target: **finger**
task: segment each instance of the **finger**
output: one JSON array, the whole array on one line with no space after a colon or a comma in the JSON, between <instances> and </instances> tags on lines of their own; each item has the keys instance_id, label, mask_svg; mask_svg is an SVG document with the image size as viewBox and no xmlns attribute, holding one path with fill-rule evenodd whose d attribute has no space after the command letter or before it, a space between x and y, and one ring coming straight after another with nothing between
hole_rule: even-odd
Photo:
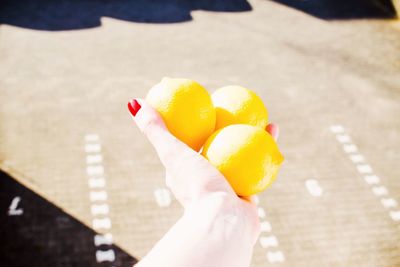
<instances>
[{"instance_id":1,"label":"finger","mask_svg":"<svg viewBox=\"0 0 400 267\"><path fill-rule=\"evenodd\" d=\"M168 174L167 184L171 189L179 201L184 205L193 200L199 198L208 193L222 191L234 195L234 192L222 174L203 157L172 135L168 130L160 114L142 99L135 99L141 107L133 118L139 128L147 137L156 150L157 153ZM134 104L134 100L130 103Z\"/></svg>"},{"instance_id":2,"label":"finger","mask_svg":"<svg viewBox=\"0 0 400 267\"><path fill-rule=\"evenodd\" d=\"M274 139L276 141L278 140L279 134L279 128L277 124L271 123L266 126L266 131L271 134L271 135Z\"/></svg>"}]
</instances>

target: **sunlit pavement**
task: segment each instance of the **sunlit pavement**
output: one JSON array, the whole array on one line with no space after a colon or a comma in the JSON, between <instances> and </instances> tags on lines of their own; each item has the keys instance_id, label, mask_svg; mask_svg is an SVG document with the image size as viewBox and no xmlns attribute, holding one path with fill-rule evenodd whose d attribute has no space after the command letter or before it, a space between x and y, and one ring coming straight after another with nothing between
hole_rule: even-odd
<instances>
[{"instance_id":1,"label":"sunlit pavement","mask_svg":"<svg viewBox=\"0 0 400 267\"><path fill-rule=\"evenodd\" d=\"M86 266L125 266L142 257L179 217L183 211L164 185L164 171L153 149L132 123L126 107L127 101L133 97L143 97L149 88L164 76L191 78L201 83L211 92L223 85L239 84L252 89L262 97L270 111L270 120L281 126L280 146L285 156L285 162L275 184L259 196L259 213L263 231L255 248L252 266L400 266L400 143L399 139L400 121L400 29L398 21L390 19L354 19L326 20L278 3L264 0L250 1L251 11L242 2L236 12L207 11L205 7L182 12L170 7L164 15L179 14L173 23L141 23L140 11L133 21L123 19L124 9L113 10L113 18L101 12L99 24L72 24L71 29L53 28L46 30L39 20L31 29L26 22L20 24L3 22L0 28L0 168L22 184L2 193L2 222L20 237L37 230L35 223L43 219L31 220L25 217L41 218L45 209L62 208L50 214L72 218L74 227L67 227L65 231L81 231L87 250L83 252ZM72 251L69 261L51 261L52 266L80 266ZM39 207L23 195L28 190L47 203ZM3 249L14 252L27 247L8 245ZM42 247L46 247L45 228L40 236ZM65 234L65 243L82 242L75 237L71 240ZM77 6L75 11L85 18L83 6ZM148 11L151 16L142 19L152 21L158 12ZM51 253L62 253L60 249L53 249Z\"/></svg>"}]
</instances>

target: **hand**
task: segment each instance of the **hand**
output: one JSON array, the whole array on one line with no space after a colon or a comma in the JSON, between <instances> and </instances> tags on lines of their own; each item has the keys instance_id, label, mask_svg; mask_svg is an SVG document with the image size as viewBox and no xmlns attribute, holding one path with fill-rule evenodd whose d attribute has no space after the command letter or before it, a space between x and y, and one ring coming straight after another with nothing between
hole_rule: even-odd
<instances>
[{"instance_id":1,"label":"hand","mask_svg":"<svg viewBox=\"0 0 400 267\"><path fill-rule=\"evenodd\" d=\"M136 266L141 267L149 266L193 267L197 266L218 267L224 266L235 267L241 267L250 265L254 245L258 238L260 229L256 207L251 198L239 198L221 173L202 156L180 141L171 134L166 127L159 113L148 105L144 100L138 99L131 101L128 105L134 120L139 128L147 137L154 147L167 172L166 183L177 199L184 206L184 214L166 234ZM278 134L278 127L270 123L266 129L276 138Z\"/></svg>"}]
</instances>

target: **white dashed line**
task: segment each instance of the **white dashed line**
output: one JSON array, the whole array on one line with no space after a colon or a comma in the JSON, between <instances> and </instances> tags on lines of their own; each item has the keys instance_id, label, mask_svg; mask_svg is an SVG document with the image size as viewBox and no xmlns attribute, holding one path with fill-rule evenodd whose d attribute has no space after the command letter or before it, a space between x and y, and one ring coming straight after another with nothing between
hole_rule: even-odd
<instances>
[{"instance_id":1,"label":"white dashed line","mask_svg":"<svg viewBox=\"0 0 400 267\"><path fill-rule=\"evenodd\" d=\"M266 236L262 234L259 238L259 242L262 248L266 249L267 251L267 258L268 262L273 263L277 263L284 262L285 258L283 252L279 251L271 251L271 247L272 249L276 249L279 247L279 243L278 238L274 235L270 234ZM260 231L265 234L267 233L271 233L272 229L271 224L263 218L267 217L266 216L266 212L262 207L258 207L257 210L258 216L259 216L261 220L260 225ZM253 196L253 201L257 204L259 203L259 199L258 196Z\"/></svg>"},{"instance_id":2,"label":"white dashed line","mask_svg":"<svg viewBox=\"0 0 400 267\"><path fill-rule=\"evenodd\" d=\"M86 143L85 148L86 153L97 153L101 152L101 145L97 144L87 144Z\"/></svg>"},{"instance_id":3,"label":"white dashed line","mask_svg":"<svg viewBox=\"0 0 400 267\"><path fill-rule=\"evenodd\" d=\"M96 253L96 260L98 263L107 262L111 262L115 261L115 253L113 249L110 249L105 251L101 250L97 250Z\"/></svg>"},{"instance_id":4,"label":"white dashed line","mask_svg":"<svg viewBox=\"0 0 400 267\"><path fill-rule=\"evenodd\" d=\"M344 131L344 130L343 126L339 125L332 125L330 128L331 131L336 134L343 133Z\"/></svg>"},{"instance_id":5,"label":"white dashed line","mask_svg":"<svg viewBox=\"0 0 400 267\"><path fill-rule=\"evenodd\" d=\"M337 140L341 143L349 143L351 142L351 138L346 134L340 134L336 135Z\"/></svg>"},{"instance_id":6,"label":"white dashed line","mask_svg":"<svg viewBox=\"0 0 400 267\"><path fill-rule=\"evenodd\" d=\"M92 204L91 207L91 211L92 215L107 215L109 212L109 208L108 204Z\"/></svg>"},{"instance_id":7,"label":"white dashed line","mask_svg":"<svg viewBox=\"0 0 400 267\"><path fill-rule=\"evenodd\" d=\"M273 247L277 247L278 245L278 241L276 237L272 235L273 236L263 237L261 235L260 239L260 243L263 248Z\"/></svg>"},{"instance_id":8,"label":"white dashed line","mask_svg":"<svg viewBox=\"0 0 400 267\"><path fill-rule=\"evenodd\" d=\"M92 225L95 230L104 229L110 229L111 227L111 220L109 218L105 218L97 219L97 218L92 220Z\"/></svg>"},{"instance_id":9,"label":"white dashed line","mask_svg":"<svg viewBox=\"0 0 400 267\"><path fill-rule=\"evenodd\" d=\"M364 179L369 185L378 184L380 183L380 178L378 176L374 175L367 175L363 177L365 178Z\"/></svg>"},{"instance_id":10,"label":"white dashed line","mask_svg":"<svg viewBox=\"0 0 400 267\"><path fill-rule=\"evenodd\" d=\"M260 223L260 228L261 232L271 232L272 228L270 223L266 221L264 221Z\"/></svg>"},{"instance_id":11,"label":"white dashed line","mask_svg":"<svg viewBox=\"0 0 400 267\"><path fill-rule=\"evenodd\" d=\"M259 207L257 209L257 213L260 218L264 218L266 215L265 210L263 208Z\"/></svg>"},{"instance_id":12,"label":"white dashed line","mask_svg":"<svg viewBox=\"0 0 400 267\"><path fill-rule=\"evenodd\" d=\"M101 155L87 155L86 160L86 161L88 165L91 164L95 164L102 163L102 159L103 160Z\"/></svg>"},{"instance_id":13,"label":"white dashed line","mask_svg":"<svg viewBox=\"0 0 400 267\"><path fill-rule=\"evenodd\" d=\"M365 163L365 157L359 153L356 145L352 143L351 138L346 132L343 126L339 125L332 125L330 128L331 132L335 134L337 141L341 144L344 151L349 154L350 160L354 163L357 170L363 176L364 180L368 185L372 186L371 190L374 195L380 198L380 201L384 208L389 209L389 215L392 220L396 222L400 221L400 211L396 211L390 210L397 207L398 203L395 199L390 197L387 188L381 184L380 178L374 174L371 166Z\"/></svg>"},{"instance_id":14,"label":"white dashed line","mask_svg":"<svg viewBox=\"0 0 400 267\"><path fill-rule=\"evenodd\" d=\"M386 187L382 186L376 186L372 188L373 193L377 196L383 196L388 194L388 189L387 191Z\"/></svg>"},{"instance_id":15,"label":"white dashed line","mask_svg":"<svg viewBox=\"0 0 400 267\"><path fill-rule=\"evenodd\" d=\"M101 153L100 137L96 134L87 134L85 137L86 145L85 143L86 159L86 171L88 178L88 185L91 190L89 193L91 203L92 202L90 210L93 217L92 222L92 226L94 230L106 231L111 229L112 225L111 219L108 217L103 217L108 215L110 211L109 205L107 203L108 196L105 188L106 184L106 180L104 176L105 171L102 164L103 160ZM94 235L94 244L96 247L103 246L109 246L109 250L97 249L95 255L97 263L108 262L115 262L115 253L111 246L113 245L112 233L103 233Z\"/></svg>"},{"instance_id":16,"label":"white dashed line","mask_svg":"<svg viewBox=\"0 0 400 267\"><path fill-rule=\"evenodd\" d=\"M317 180L313 179L307 179L305 183L307 189L312 196L318 197L322 196L323 192L323 190L321 186L319 184Z\"/></svg>"},{"instance_id":17,"label":"white dashed line","mask_svg":"<svg viewBox=\"0 0 400 267\"><path fill-rule=\"evenodd\" d=\"M358 154L352 154L354 155L350 155L350 159L354 162L352 163L363 163L364 161L364 157L362 155Z\"/></svg>"},{"instance_id":18,"label":"white dashed line","mask_svg":"<svg viewBox=\"0 0 400 267\"><path fill-rule=\"evenodd\" d=\"M371 169L370 165L366 164L362 164L360 165L356 165L356 167L359 173L362 174L368 174L372 173L372 167Z\"/></svg>"},{"instance_id":19,"label":"white dashed line","mask_svg":"<svg viewBox=\"0 0 400 267\"><path fill-rule=\"evenodd\" d=\"M106 182L104 178L91 178L87 181L89 182L89 187L92 188L103 188L105 186Z\"/></svg>"},{"instance_id":20,"label":"white dashed line","mask_svg":"<svg viewBox=\"0 0 400 267\"><path fill-rule=\"evenodd\" d=\"M95 235L94 240L94 242L96 246L107 245L112 245L113 243L113 238L112 234L108 233L103 235L101 234L99 234Z\"/></svg>"},{"instance_id":21,"label":"white dashed line","mask_svg":"<svg viewBox=\"0 0 400 267\"><path fill-rule=\"evenodd\" d=\"M346 144L344 145L343 146L343 150L347 153L354 153L358 151L357 145L356 147L354 144Z\"/></svg>"},{"instance_id":22,"label":"white dashed line","mask_svg":"<svg viewBox=\"0 0 400 267\"><path fill-rule=\"evenodd\" d=\"M386 208L394 208L398 206L396 205L398 205L396 200L392 198L382 198L381 201L382 205Z\"/></svg>"},{"instance_id":23,"label":"white dashed line","mask_svg":"<svg viewBox=\"0 0 400 267\"><path fill-rule=\"evenodd\" d=\"M393 220L397 222L400 221L400 210L398 211L390 211L390 216Z\"/></svg>"},{"instance_id":24,"label":"white dashed line","mask_svg":"<svg viewBox=\"0 0 400 267\"><path fill-rule=\"evenodd\" d=\"M285 261L285 259L284 255L281 251L269 252L271 251L267 252L267 260L271 263L280 263Z\"/></svg>"},{"instance_id":25,"label":"white dashed line","mask_svg":"<svg viewBox=\"0 0 400 267\"><path fill-rule=\"evenodd\" d=\"M101 201L106 201L108 197L106 191L91 191L90 194L90 199L92 202Z\"/></svg>"},{"instance_id":26,"label":"white dashed line","mask_svg":"<svg viewBox=\"0 0 400 267\"><path fill-rule=\"evenodd\" d=\"M171 195L170 191L166 188L159 188L154 191L154 195L157 203L160 207L166 207L170 206L171 202L172 202Z\"/></svg>"},{"instance_id":27,"label":"white dashed line","mask_svg":"<svg viewBox=\"0 0 400 267\"><path fill-rule=\"evenodd\" d=\"M102 176L104 174L104 170L103 166L99 165L94 165L96 166L87 166L86 170L88 175L92 177L93 176Z\"/></svg>"}]
</instances>

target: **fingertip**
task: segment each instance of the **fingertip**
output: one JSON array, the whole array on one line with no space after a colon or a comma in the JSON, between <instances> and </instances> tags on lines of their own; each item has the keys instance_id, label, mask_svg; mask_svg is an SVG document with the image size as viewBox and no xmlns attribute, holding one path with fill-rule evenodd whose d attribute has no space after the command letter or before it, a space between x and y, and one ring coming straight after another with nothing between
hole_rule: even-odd
<instances>
[{"instance_id":1,"label":"fingertip","mask_svg":"<svg viewBox=\"0 0 400 267\"><path fill-rule=\"evenodd\" d=\"M135 117L137 113L141 108L141 106L137 100L136 99L132 99L128 102L127 107L128 105L128 109L133 116Z\"/></svg>"},{"instance_id":2,"label":"fingertip","mask_svg":"<svg viewBox=\"0 0 400 267\"><path fill-rule=\"evenodd\" d=\"M271 134L271 135L274 139L276 141L278 140L279 134L279 126L277 124L271 123L267 125L266 130L267 132Z\"/></svg>"},{"instance_id":3,"label":"fingertip","mask_svg":"<svg viewBox=\"0 0 400 267\"><path fill-rule=\"evenodd\" d=\"M163 134L166 129L165 124L159 112L147 103L144 99L139 98L135 98L128 102L128 108L132 115L134 121L138 127L148 138L153 139L157 139L157 137Z\"/></svg>"}]
</instances>

